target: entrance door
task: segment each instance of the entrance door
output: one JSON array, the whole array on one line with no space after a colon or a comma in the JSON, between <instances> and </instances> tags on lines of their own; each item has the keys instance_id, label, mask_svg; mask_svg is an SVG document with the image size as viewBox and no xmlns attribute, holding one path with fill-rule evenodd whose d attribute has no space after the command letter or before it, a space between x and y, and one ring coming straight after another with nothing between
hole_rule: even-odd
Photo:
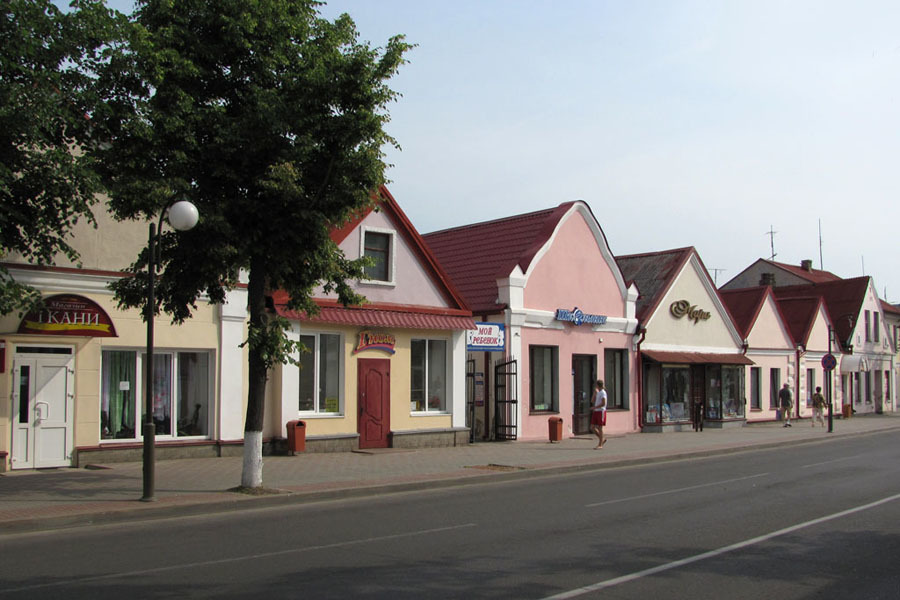
<instances>
[{"instance_id":1,"label":"entrance door","mask_svg":"<svg viewBox=\"0 0 900 600\"><path fill-rule=\"evenodd\" d=\"M576 435L590 433L590 426L591 410L593 387L596 380L596 355L573 355L572 360L573 384L573 431Z\"/></svg>"},{"instance_id":2,"label":"entrance door","mask_svg":"<svg viewBox=\"0 0 900 600\"><path fill-rule=\"evenodd\" d=\"M73 434L74 380L74 361L72 348L19 348L14 359L12 469L71 466Z\"/></svg>"},{"instance_id":3,"label":"entrance door","mask_svg":"<svg viewBox=\"0 0 900 600\"><path fill-rule=\"evenodd\" d=\"M373 448L387 448L389 444L388 435L390 431L390 359L358 359L358 394L359 416L358 422L359 440L360 449Z\"/></svg>"}]
</instances>

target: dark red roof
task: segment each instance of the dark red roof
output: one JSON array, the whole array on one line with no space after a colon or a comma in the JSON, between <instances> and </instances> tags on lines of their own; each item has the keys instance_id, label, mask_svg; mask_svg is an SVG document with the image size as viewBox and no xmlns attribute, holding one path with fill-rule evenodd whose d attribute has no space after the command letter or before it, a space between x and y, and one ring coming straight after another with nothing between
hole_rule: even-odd
<instances>
[{"instance_id":1,"label":"dark red roof","mask_svg":"<svg viewBox=\"0 0 900 600\"><path fill-rule=\"evenodd\" d=\"M798 277L802 278L811 283L818 283L841 280L840 277L830 272L824 270L812 269L808 270L801 266L788 264L765 259L761 259L762 261L785 270Z\"/></svg>"},{"instance_id":2,"label":"dark red roof","mask_svg":"<svg viewBox=\"0 0 900 600\"><path fill-rule=\"evenodd\" d=\"M744 339L748 337L767 297L770 293L770 289L767 285L759 287L736 290L719 290L719 294L739 332Z\"/></svg>"},{"instance_id":3,"label":"dark red roof","mask_svg":"<svg viewBox=\"0 0 900 600\"><path fill-rule=\"evenodd\" d=\"M421 307L396 306L383 304L372 304L356 307L345 307L329 301L317 302L320 310L319 314L311 318L305 313L290 310L286 308L287 298L285 292L277 292L274 296L276 313L289 319L321 323L369 327L443 330L464 329L475 329L474 319L465 311L459 311L428 309Z\"/></svg>"},{"instance_id":4,"label":"dark red roof","mask_svg":"<svg viewBox=\"0 0 900 600\"><path fill-rule=\"evenodd\" d=\"M852 332L865 300L870 280L868 276L849 279L842 279L835 281L772 288L777 299L819 297L823 299L833 326L841 343L845 344Z\"/></svg>"},{"instance_id":5,"label":"dark red roof","mask_svg":"<svg viewBox=\"0 0 900 600\"><path fill-rule=\"evenodd\" d=\"M886 301L882 300L881 301L882 308L885 313L890 313L895 315L900 316L900 306L894 305Z\"/></svg>"},{"instance_id":6,"label":"dark red roof","mask_svg":"<svg viewBox=\"0 0 900 600\"><path fill-rule=\"evenodd\" d=\"M568 202L553 208L520 215L433 232L423 236L427 244L464 298L466 303L476 315L495 313L504 307L498 303L497 279L508 277L517 265L526 272L534 256L549 239L562 217L576 203Z\"/></svg>"},{"instance_id":7,"label":"dark red roof","mask_svg":"<svg viewBox=\"0 0 900 600\"><path fill-rule=\"evenodd\" d=\"M824 303L821 297L798 297L796 298L782 298L777 300L778 305L793 339L796 344L808 345L809 337L818 314L819 308Z\"/></svg>"},{"instance_id":8,"label":"dark red roof","mask_svg":"<svg viewBox=\"0 0 900 600\"><path fill-rule=\"evenodd\" d=\"M617 256L616 261L626 281L626 286L635 283L640 293L636 303L636 316L641 323L655 311L656 307L675 278L696 250L692 246L671 250L633 255Z\"/></svg>"}]
</instances>

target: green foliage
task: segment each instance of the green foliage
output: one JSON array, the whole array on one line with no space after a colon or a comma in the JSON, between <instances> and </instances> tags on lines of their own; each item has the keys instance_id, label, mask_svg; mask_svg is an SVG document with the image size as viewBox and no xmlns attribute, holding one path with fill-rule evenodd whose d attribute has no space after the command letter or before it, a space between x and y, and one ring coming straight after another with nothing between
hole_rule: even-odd
<instances>
[{"instance_id":1,"label":"green foliage","mask_svg":"<svg viewBox=\"0 0 900 600\"><path fill-rule=\"evenodd\" d=\"M398 95L386 85L410 47L399 35L379 49L359 41L355 25L347 14L332 21L322 18L312 0L150 0L138 3L128 49L112 53L100 78L99 91L105 101L91 116L107 143L92 150L111 198L110 207L119 218L154 219L173 197L182 196L196 204L201 216L198 226L184 233L164 232L160 246L158 296L161 307L178 322L188 318L202 293L220 303L242 269L249 271L250 334L248 340L251 370L287 360L294 347L285 339L286 322L265 310L262 295L279 288L289 293L289 307L315 314L311 293L321 284L347 304L364 301L346 282L362 276L362 261L346 259L328 234L374 200L372 195L384 181L383 145L396 143L385 131L388 104ZM121 280L114 289L122 306L142 306L146 274ZM140 255L130 269L142 274L147 254Z\"/></svg>"},{"instance_id":2,"label":"green foliage","mask_svg":"<svg viewBox=\"0 0 900 600\"><path fill-rule=\"evenodd\" d=\"M90 143L92 131L87 116L95 109L96 97L93 93L94 69L103 62L103 49L109 47L123 21L99 0L81 0L73 3L70 11L62 12L49 0L7 0L0 5L0 260L13 252L28 262L48 264L60 253L77 262L78 256L65 237L79 219L93 220L91 207L100 188L93 157L77 150ZM14 281L4 267L0 264L0 314L26 309L40 294Z\"/></svg>"}]
</instances>

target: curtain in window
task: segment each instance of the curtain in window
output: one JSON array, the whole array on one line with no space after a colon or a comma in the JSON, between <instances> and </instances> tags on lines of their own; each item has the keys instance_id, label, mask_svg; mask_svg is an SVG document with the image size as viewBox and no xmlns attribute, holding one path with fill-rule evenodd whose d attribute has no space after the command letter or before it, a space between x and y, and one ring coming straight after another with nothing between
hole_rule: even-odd
<instances>
[{"instance_id":1,"label":"curtain in window","mask_svg":"<svg viewBox=\"0 0 900 600\"><path fill-rule=\"evenodd\" d=\"M135 437L135 397L136 391L135 379L136 357L134 352L120 351L104 351L102 354L101 439L131 438Z\"/></svg>"}]
</instances>

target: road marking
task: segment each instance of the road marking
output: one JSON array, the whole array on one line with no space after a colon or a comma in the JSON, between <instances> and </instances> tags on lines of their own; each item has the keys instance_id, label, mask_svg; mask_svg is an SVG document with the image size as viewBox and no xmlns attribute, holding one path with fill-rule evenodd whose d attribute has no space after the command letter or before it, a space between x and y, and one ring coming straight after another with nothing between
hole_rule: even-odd
<instances>
[{"instance_id":1,"label":"road marking","mask_svg":"<svg viewBox=\"0 0 900 600\"><path fill-rule=\"evenodd\" d=\"M45 583L13 588L0 589L0 595L45 588L57 587L152 574L245 561L249 560L264 559L292 554L331 549L364 544L433 534L467 528L476 527L475 522L457 525L367 538L270 552L227 558L124 572Z\"/></svg>"},{"instance_id":2,"label":"road marking","mask_svg":"<svg viewBox=\"0 0 900 600\"><path fill-rule=\"evenodd\" d=\"M747 547L806 528L874 508L887 503L900 500L900 493L870 503L801 523L766 534L710 551L636 572L543 598L542 600L563 600L573 598L663 572L686 565L704 560Z\"/></svg>"},{"instance_id":3,"label":"road marking","mask_svg":"<svg viewBox=\"0 0 900 600\"><path fill-rule=\"evenodd\" d=\"M724 484L756 478L763 477L770 473L761 473L748 476L692 486L629 497L584 505L589 508L608 505L618 503L647 498L671 494Z\"/></svg>"},{"instance_id":4,"label":"road marking","mask_svg":"<svg viewBox=\"0 0 900 600\"><path fill-rule=\"evenodd\" d=\"M830 464L843 461L855 459L861 455L855 455L853 456L840 458L823 462L815 463L810 464L801 466L801 468L810 468L818 466Z\"/></svg>"}]
</instances>

